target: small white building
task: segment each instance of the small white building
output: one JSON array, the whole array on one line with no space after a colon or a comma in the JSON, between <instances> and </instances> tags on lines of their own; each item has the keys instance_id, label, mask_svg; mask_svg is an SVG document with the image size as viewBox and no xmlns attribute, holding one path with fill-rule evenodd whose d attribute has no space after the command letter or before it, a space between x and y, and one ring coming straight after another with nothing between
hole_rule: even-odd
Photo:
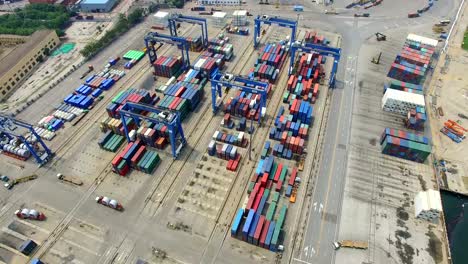
<instances>
[{"instance_id":1,"label":"small white building","mask_svg":"<svg viewBox=\"0 0 468 264\"><path fill-rule=\"evenodd\" d=\"M388 88L385 93L382 99L382 108L384 111L398 113L402 115L406 115L410 109L414 109L418 106L423 107L425 106L425 101L423 95L398 90L394 89Z\"/></svg>"},{"instance_id":2,"label":"small white building","mask_svg":"<svg viewBox=\"0 0 468 264\"><path fill-rule=\"evenodd\" d=\"M226 13L224 12L214 12L212 16L213 20L215 26L220 27L224 27L226 24Z\"/></svg>"},{"instance_id":3,"label":"small white building","mask_svg":"<svg viewBox=\"0 0 468 264\"><path fill-rule=\"evenodd\" d=\"M245 10L236 10L233 12L232 21L232 26L246 26L247 24L247 11Z\"/></svg>"},{"instance_id":4,"label":"small white building","mask_svg":"<svg viewBox=\"0 0 468 264\"><path fill-rule=\"evenodd\" d=\"M168 26L169 13L167 12L159 11L153 15L153 23L158 25L162 25L166 27Z\"/></svg>"},{"instance_id":5,"label":"small white building","mask_svg":"<svg viewBox=\"0 0 468 264\"><path fill-rule=\"evenodd\" d=\"M420 192L416 195L414 199L415 211L415 218L430 221L434 221L438 219L440 214L442 211L442 206L440 194L438 191L433 190L429 190L424 192Z\"/></svg>"},{"instance_id":6,"label":"small white building","mask_svg":"<svg viewBox=\"0 0 468 264\"><path fill-rule=\"evenodd\" d=\"M198 5L221 5L230 6L237 5L241 5L241 1L239 0L199 0L197 1Z\"/></svg>"}]
</instances>

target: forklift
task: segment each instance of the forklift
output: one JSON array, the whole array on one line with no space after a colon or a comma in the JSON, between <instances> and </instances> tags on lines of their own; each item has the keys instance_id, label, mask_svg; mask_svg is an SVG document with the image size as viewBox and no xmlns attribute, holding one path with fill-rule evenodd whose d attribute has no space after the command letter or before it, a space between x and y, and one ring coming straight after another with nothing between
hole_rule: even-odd
<instances>
[{"instance_id":1,"label":"forklift","mask_svg":"<svg viewBox=\"0 0 468 264\"><path fill-rule=\"evenodd\" d=\"M383 34L379 32L375 33L377 40L378 41L386 41L386 35Z\"/></svg>"},{"instance_id":2,"label":"forklift","mask_svg":"<svg viewBox=\"0 0 468 264\"><path fill-rule=\"evenodd\" d=\"M377 65L380 63L380 59L381 59L382 52L380 52L378 58L376 59L373 57L371 61L371 62Z\"/></svg>"}]
</instances>

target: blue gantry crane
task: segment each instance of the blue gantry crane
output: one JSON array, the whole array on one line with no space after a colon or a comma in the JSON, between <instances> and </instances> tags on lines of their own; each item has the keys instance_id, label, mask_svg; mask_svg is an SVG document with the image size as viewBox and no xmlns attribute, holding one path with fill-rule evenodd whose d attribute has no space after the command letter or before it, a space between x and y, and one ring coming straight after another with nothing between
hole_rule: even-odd
<instances>
[{"instance_id":1,"label":"blue gantry crane","mask_svg":"<svg viewBox=\"0 0 468 264\"><path fill-rule=\"evenodd\" d=\"M180 14L173 14L169 19L169 27L171 36L178 36L177 31L177 22L184 22L193 24L197 24L201 26L202 34L202 43L204 48L208 48L208 39L207 20L204 18L202 18L187 16Z\"/></svg>"},{"instance_id":2,"label":"blue gantry crane","mask_svg":"<svg viewBox=\"0 0 468 264\"><path fill-rule=\"evenodd\" d=\"M292 29L292 31L290 41L291 44L295 42L296 37L296 33L298 24L297 20L293 20L285 18L278 17L276 16L272 17L265 15L261 15L263 16L258 16L254 19L255 23L254 30L254 47L257 48L259 44L259 41L261 33L261 25L262 23L268 25L275 24L281 27L287 27Z\"/></svg>"},{"instance_id":3,"label":"blue gantry crane","mask_svg":"<svg viewBox=\"0 0 468 264\"><path fill-rule=\"evenodd\" d=\"M52 158L54 154L52 152L43 141L40 137L35 131L33 126L27 123L6 115L0 114L0 136L4 136L11 140L16 137L23 143L30 152L35 159L37 163L41 166L45 164ZM23 134L16 131L19 127L25 129L35 137L38 144L42 147L43 151L38 151L31 143L27 141Z\"/></svg>"},{"instance_id":4,"label":"blue gantry crane","mask_svg":"<svg viewBox=\"0 0 468 264\"><path fill-rule=\"evenodd\" d=\"M166 125L168 129L170 142L171 145L172 157L177 158L181 150L187 143L182 127L179 113L160 108L145 104L128 102L126 102L120 111L120 114L123 125L126 138L128 142L130 142L129 131L126 125L126 119L131 117L139 128L142 120ZM142 111L147 113L150 115L141 115Z\"/></svg>"},{"instance_id":5,"label":"blue gantry crane","mask_svg":"<svg viewBox=\"0 0 468 264\"><path fill-rule=\"evenodd\" d=\"M307 44L303 44L299 42L295 42L291 47L290 66L288 72L290 74L292 73L293 65L294 65L295 57L297 51L312 52L318 52L320 55L325 56L333 57L334 61L332 69L330 74L329 87L334 89L336 81L336 74L338 69L338 65L341 57L341 49L339 48L331 47L322 45L306 43Z\"/></svg>"},{"instance_id":6,"label":"blue gantry crane","mask_svg":"<svg viewBox=\"0 0 468 264\"><path fill-rule=\"evenodd\" d=\"M263 110L266 106L267 96L268 83L264 82L256 81L246 78L239 76L235 76L231 74L223 73L216 69L211 76L211 83L212 105L213 113L216 113L220 106L216 104L216 95L222 98L222 87L234 88L246 92L253 94L260 94L260 109L263 116ZM261 122L260 117L258 122Z\"/></svg>"},{"instance_id":7,"label":"blue gantry crane","mask_svg":"<svg viewBox=\"0 0 468 264\"><path fill-rule=\"evenodd\" d=\"M166 35L155 32L150 32L144 37L145 44L150 61L152 65L157 59L156 47L154 47L156 43L165 43L177 46L181 50L182 56L182 64L183 62L182 69L183 71L189 68L190 66L189 51L189 47L187 42L185 38Z\"/></svg>"}]
</instances>

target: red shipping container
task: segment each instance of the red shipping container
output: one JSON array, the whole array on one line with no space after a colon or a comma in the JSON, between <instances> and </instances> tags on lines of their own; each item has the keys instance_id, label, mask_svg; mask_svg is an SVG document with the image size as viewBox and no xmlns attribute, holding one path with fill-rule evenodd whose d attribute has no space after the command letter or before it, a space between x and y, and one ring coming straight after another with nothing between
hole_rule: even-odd
<instances>
[{"instance_id":1,"label":"red shipping container","mask_svg":"<svg viewBox=\"0 0 468 264\"><path fill-rule=\"evenodd\" d=\"M279 180L276 185L276 191L280 191L282 187L283 182L280 180Z\"/></svg>"},{"instance_id":2,"label":"red shipping container","mask_svg":"<svg viewBox=\"0 0 468 264\"><path fill-rule=\"evenodd\" d=\"M316 96L318 95L319 88L319 84L317 82L314 86L313 95Z\"/></svg>"},{"instance_id":3,"label":"red shipping container","mask_svg":"<svg viewBox=\"0 0 468 264\"><path fill-rule=\"evenodd\" d=\"M257 190L254 189L250 194L247 205L246 206L246 210L250 210L251 209L253 205L257 194Z\"/></svg>"},{"instance_id":4,"label":"red shipping container","mask_svg":"<svg viewBox=\"0 0 468 264\"><path fill-rule=\"evenodd\" d=\"M253 208L256 212L259 205L263 195L265 188L262 187L256 196L255 201L252 208L252 210Z\"/></svg>"},{"instance_id":5,"label":"red shipping container","mask_svg":"<svg viewBox=\"0 0 468 264\"><path fill-rule=\"evenodd\" d=\"M289 181L289 185L293 186L297 175L297 169L295 166L292 170L291 177L290 175Z\"/></svg>"},{"instance_id":6,"label":"red shipping container","mask_svg":"<svg viewBox=\"0 0 468 264\"><path fill-rule=\"evenodd\" d=\"M227 164L226 167L227 170L232 170L232 164L233 160L230 159Z\"/></svg>"},{"instance_id":7,"label":"red shipping container","mask_svg":"<svg viewBox=\"0 0 468 264\"><path fill-rule=\"evenodd\" d=\"M263 173L261 181L261 186L265 187L268 179L269 178L269 174L265 172L266 173Z\"/></svg>"},{"instance_id":8,"label":"red shipping container","mask_svg":"<svg viewBox=\"0 0 468 264\"><path fill-rule=\"evenodd\" d=\"M277 167L277 169L274 176L273 181L276 182L279 180L279 177L281 173L283 166L282 162L281 164L280 162Z\"/></svg>"},{"instance_id":9,"label":"red shipping container","mask_svg":"<svg viewBox=\"0 0 468 264\"><path fill-rule=\"evenodd\" d=\"M128 164L125 164L125 165L119 173L121 176L125 176L128 172L129 171L129 167Z\"/></svg>"},{"instance_id":10,"label":"red shipping container","mask_svg":"<svg viewBox=\"0 0 468 264\"><path fill-rule=\"evenodd\" d=\"M273 182L272 180L268 180L267 182L266 189L271 189Z\"/></svg>"},{"instance_id":11,"label":"red shipping container","mask_svg":"<svg viewBox=\"0 0 468 264\"><path fill-rule=\"evenodd\" d=\"M114 158L111 163L113 167L117 167L117 165L121 162L122 158L122 156L120 152L119 154L117 154Z\"/></svg>"},{"instance_id":12,"label":"red shipping container","mask_svg":"<svg viewBox=\"0 0 468 264\"><path fill-rule=\"evenodd\" d=\"M132 158L131 161L132 167L134 167L136 166L138 162L144 154L146 151L146 147L144 146L140 146L138 150Z\"/></svg>"},{"instance_id":13,"label":"red shipping container","mask_svg":"<svg viewBox=\"0 0 468 264\"><path fill-rule=\"evenodd\" d=\"M261 236L262 230L265 220L265 216L263 215L261 215L256 228L255 230L254 237L254 241L259 241ZM259 245L255 243L253 243L256 245ZM260 211L259 213L261 213Z\"/></svg>"},{"instance_id":14,"label":"red shipping container","mask_svg":"<svg viewBox=\"0 0 468 264\"><path fill-rule=\"evenodd\" d=\"M256 174L254 174L251 179L250 181L252 182L256 182L258 177L258 175Z\"/></svg>"}]
</instances>

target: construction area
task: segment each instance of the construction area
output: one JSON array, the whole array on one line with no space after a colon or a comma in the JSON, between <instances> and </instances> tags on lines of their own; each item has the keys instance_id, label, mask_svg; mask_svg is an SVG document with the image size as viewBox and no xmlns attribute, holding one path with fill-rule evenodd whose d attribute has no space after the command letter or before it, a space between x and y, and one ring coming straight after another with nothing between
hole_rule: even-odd
<instances>
[{"instance_id":1,"label":"construction area","mask_svg":"<svg viewBox=\"0 0 468 264\"><path fill-rule=\"evenodd\" d=\"M420 191L437 190L442 183L463 194L465 161L455 158L466 142L455 143L439 130L465 133L463 89L444 94L432 89L464 81L446 76L456 76L464 56L449 53L464 52L451 47L441 71L441 32L431 31L431 25L453 14L458 6L454 3L439 10L436 2L414 23L406 9L388 15L399 16L399 23L387 21L384 10L389 1L346 7L349 1L336 1L337 14L329 15L321 5L306 4L279 12L274 5L247 5L249 11L223 6L223 11L190 3L182 10L166 9L150 15L87 62L77 52L112 24L107 21L72 23L67 45L61 47L3 104L0 116L0 178L5 187L0 193L0 263L28 263L38 258L43 263L422 263L450 263L444 220L429 222L415 217L415 197ZM436 180L433 164L442 159L447 162L446 176ZM364 10L378 14L375 24L353 14ZM440 154L436 136L446 144L456 144L457 148ZM450 40L455 42L464 35L461 29ZM458 101L444 104L444 99L456 96ZM422 7L428 1L420 1L410 8ZM459 179L451 179L450 173L459 175ZM448 29L453 21L439 27ZM458 23L467 24L463 15Z\"/></svg>"}]
</instances>

